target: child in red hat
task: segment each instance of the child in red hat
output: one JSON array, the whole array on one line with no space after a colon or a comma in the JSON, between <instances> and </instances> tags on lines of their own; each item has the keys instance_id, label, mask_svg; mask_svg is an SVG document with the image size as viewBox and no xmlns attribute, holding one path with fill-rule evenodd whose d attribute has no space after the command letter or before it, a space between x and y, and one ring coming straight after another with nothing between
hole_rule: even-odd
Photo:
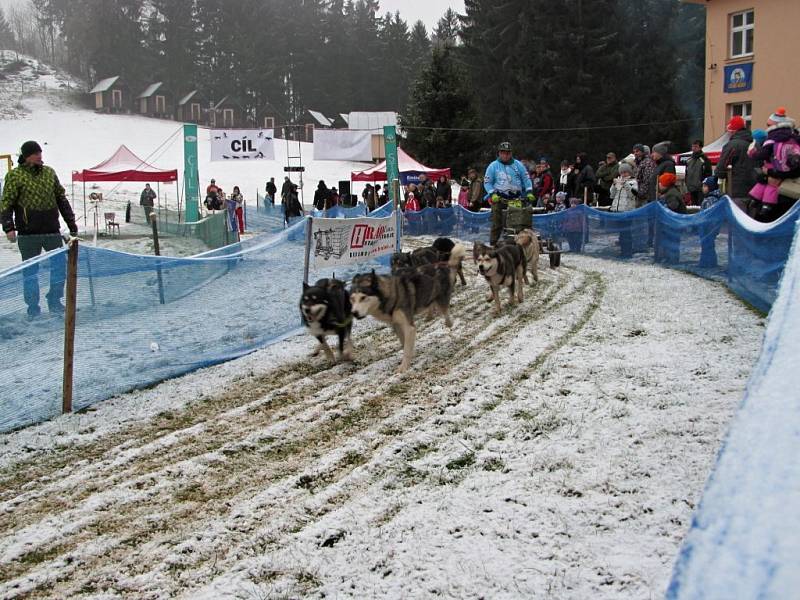
<instances>
[{"instance_id":1,"label":"child in red hat","mask_svg":"<svg viewBox=\"0 0 800 600\"><path fill-rule=\"evenodd\" d=\"M661 194L660 201L668 208L674 212L683 214L687 213L687 211L683 196L676 186L677 179L675 174L671 173L663 173L658 180L659 190Z\"/></svg>"}]
</instances>

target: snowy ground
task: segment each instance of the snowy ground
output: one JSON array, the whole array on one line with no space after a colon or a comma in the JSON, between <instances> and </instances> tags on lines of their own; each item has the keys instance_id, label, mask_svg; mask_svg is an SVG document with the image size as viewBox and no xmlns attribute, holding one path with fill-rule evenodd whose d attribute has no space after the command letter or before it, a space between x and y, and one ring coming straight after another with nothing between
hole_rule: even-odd
<instances>
[{"instance_id":1,"label":"snowy ground","mask_svg":"<svg viewBox=\"0 0 800 600\"><path fill-rule=\"evenodd\" d=\"M356 363L330 368L306 355L314 345L308 337L294 338L241 359L100 404L91 410L0 437L0 597L204 598L332 597L651 598L663 596L677 551L727 425L740 400L763 334L763 319L746 309L719 285L658 267L568 256L562 269L545 271L522 305L493 320L484 303L485 285L471 272L454 299L455 328L447 332L439 321L421 324L413 370L402 377L392 374L399 361L398 342L387 330L368 321L355 324Z\"/></svg>"}]
</instances>

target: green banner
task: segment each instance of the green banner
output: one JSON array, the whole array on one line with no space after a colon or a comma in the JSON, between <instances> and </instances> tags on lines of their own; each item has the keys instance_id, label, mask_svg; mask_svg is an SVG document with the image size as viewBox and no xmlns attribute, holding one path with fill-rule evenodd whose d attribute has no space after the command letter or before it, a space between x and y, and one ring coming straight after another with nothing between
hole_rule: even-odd
<instances>
[{"instance_id":1,"label":"green banner","mask_svg":"<svg viewBox=\"0 0 800 600\"><path fill-rule=\"evenodd\" d=\"M389 197L393 206L396 206L400 199L395 197L395 188L393 184L393 180L399 180L400 175L399 170L397 147L396 126L384 126L384 137L385 145L387 186L389 191Z\"/></svg>"},{"instance_id":2,"label":"green banner","mask_svg":"<svg viewBox=\"0 0 800 600\"><path fill-rule=\"evenodd\" d=\"M199 208L200 194L199 185L198 154L197 150L198 144L198 133L196 124L184 124L184 184L186 215L185 222L193 222L199 220Z\"/></svg>"}]
</instances>

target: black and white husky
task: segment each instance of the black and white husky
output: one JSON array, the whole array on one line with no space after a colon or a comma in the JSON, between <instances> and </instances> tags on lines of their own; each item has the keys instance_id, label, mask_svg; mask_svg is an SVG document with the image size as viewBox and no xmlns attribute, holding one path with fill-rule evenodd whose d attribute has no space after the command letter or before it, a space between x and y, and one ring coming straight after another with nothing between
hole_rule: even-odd
<instances>
[{"instance_id":1,"label":"black and white husky","mask_svg":"<svg viewBox=\"0 0 800 600\"><path fill-rule=\"evenodd\" d=\"M333 278L319 279L312 287L304 283L300 306L301 319L308 332L318 340L320 345L313 355L317 355L321 349L332 363L336 362L333 352L326 341L326 336L336 335L338 339L339 360L352 361L352 344L351 339L352 319L350 298L344 282Z\"/></svg>"}]
</instances>

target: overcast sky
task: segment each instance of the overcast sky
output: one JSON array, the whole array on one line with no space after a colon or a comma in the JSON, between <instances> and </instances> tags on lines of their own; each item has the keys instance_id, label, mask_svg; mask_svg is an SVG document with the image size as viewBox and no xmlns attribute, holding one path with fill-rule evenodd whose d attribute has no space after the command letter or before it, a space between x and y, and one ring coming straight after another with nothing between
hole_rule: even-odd
<instances>
[{"instance_id":1,"label":"overcast sky","mask_svg":"<svg viewBox=\"0 0 800 600\"><path fill-rule=\"evenodd\" d=\"M381 15L388 11L393 13L399 11L403 19L411 25L418 20L422 20L430 33L437 22L448 8L451 8L458 13L464 14L464 0L380 0Z\"/></svg>"}]
</instances>

